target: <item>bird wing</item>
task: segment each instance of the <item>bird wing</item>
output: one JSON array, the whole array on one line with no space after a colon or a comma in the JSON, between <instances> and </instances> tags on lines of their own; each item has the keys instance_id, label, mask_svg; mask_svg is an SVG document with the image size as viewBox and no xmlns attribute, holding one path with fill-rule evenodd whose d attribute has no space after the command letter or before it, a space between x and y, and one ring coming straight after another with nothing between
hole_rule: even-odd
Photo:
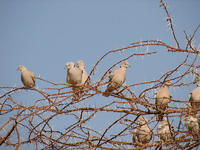
<instances>
[{"instance_id":1,"label":"bird wing","mask_svg":"<svg viewBox=\"0 0 200 150\"><path fill-rule=\"evenodd\" d=\"M28 75L30 76L35 86L35 73L31 72L32 71L27 70Z\"/></svg>"},{"instance_id":2,"label":"bird wing","mask_svg":"<svg viewBox=\"0 0 200 150\"><path fill-rule=\"evenodd\" d=\"M192 102L193 101L192 97L192 93L189 94L190 99L189 97L189 102Z\"/></svg>"},{"instance_id":3,"label":"bird wing","mask_svg":"<svg viewBox=\"0 0 200 150\"><path fill-rule=\"evenodd\" d=\"M112 70L114 71L110 71L109 74L109 81L112 81L113 77L114 77L115 73L116 70Z\"/></svg>"},{"instance_id":4,"label":"bird wing","mask_svg":"<svg viewBox=\"0 0 200 150\"><path fill-rule=\"evenodd\" d=\"M29 71L32 79L35 85L35 73L34 73L30 71Z\"/></svg>"},{"instance_id":5,"label":"bird wing","mask_svg":"<svg viewBox=\"0 0 200 150\"><path fill-rule=\"evenodd\" d=\"M69 70L67 72L67 83L70 83Z\"/></svg>"}]
</instances>

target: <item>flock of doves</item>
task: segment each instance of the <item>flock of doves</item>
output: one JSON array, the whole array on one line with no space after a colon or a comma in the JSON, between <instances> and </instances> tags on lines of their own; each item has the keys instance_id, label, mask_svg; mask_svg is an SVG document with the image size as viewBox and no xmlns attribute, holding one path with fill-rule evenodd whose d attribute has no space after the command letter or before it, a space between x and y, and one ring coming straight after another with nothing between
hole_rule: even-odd
<instances>
[{"instance_id":1,"label":"flock of doves","mask_svg":"<svg viewBox=\"0 0 200 150\"><path fill-rule=\"evenodd\" d=\"M190 111L186 114L185 113L184 119L184 123L186 127L193 137L200 138L200 115L198 114L198 110L200 110L200 82L197 82L197 87L190 93L190 97L188 107ZM74 100L79 100L81 92L80 91L80 87L91 82L85 69L85 63L81 60L75 64L72 62L66 63L65 68L66 66L67 72L67 77L66 82L72 85L72 89L74 93ZM103 96L107 97L111 95L113 91L119 89L125 81L126 77L126 70L129 66L128 62L123 61L118 69L109 72L109 80L107 88L103 94ZM148 126L148 121L143 116L139 116L137 120L137 126L133 132L133 143L140 143L144 144L149 143L152 138L153 132L152 128ZM158 90L155 94L155 102L157 111L166 111L171 101L171 96L169 90L169 86L173 83L169 80L164 82L163 87ZM173 127L170 123L167 117L162 117L165 115L160 112L157 116L157 121L162 122L158 126L157 131L157 135L158 133L160 139L165 142L169 140L174 140L174 134ZM20 65L17 69L21 71L21 79L23 83L26 88L33 88L35 85L35 74L27 69L25 66ZM197 110L195 111L191 111L192 110Z\"/></svg>"}]
</instances>

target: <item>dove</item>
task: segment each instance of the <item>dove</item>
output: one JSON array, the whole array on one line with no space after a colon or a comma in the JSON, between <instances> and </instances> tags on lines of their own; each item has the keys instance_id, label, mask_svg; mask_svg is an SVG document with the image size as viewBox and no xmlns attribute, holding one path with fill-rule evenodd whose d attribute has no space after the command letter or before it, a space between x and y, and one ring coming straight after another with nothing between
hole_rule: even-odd
<instances>
[{"instance_id":1,"label":"dove","mask_svg":"<svg viewBox=\"0 0 200 150\"><path fill-rule=\"evenodd\" d=\"M126 69L127 69L129 65L128 62L123 61L120 67L120 68L117 69L110 72L109 75L109 82L107 88L103 94L103 96L107 97L111 95L113 93L111 92L117 89L120 88L125 81L126 77Z\"/></svg>"},{"instance_id":2,"label":"dove","mask_svg":"<svg viewBox=\"0 0 200 150\"><path fill-rule=\"evenodd\" d=\"M67 83L75 85L80 84L81 84L82 80L82 77L83 71L77 67L75 65L73 62L68 62L70 63L66 63L66 65L65 65L68 71L67 72Z\"/></svg>"},{"instance_id":3,"label":"dove","mask_svg":"<svg viewBox=\"0 0 200 150\"><path fill-rule=\"evenodd\" d=\"M198 117L197 115L188 115L188 114L184 116L184 123L186 127L189 131L194 137L198 137L198 134L200 137L200 129Z\"/></svg>"},{"instance_id":4,"label":"dove","mask_svg":"<svg viewBox=\"0 0 200 150\"><path fill-rule=\"evenodd\" d=\"M165 111L168 107L168 106L171 101L171 96L169 91L169 87L172 83L171 81L167 81L165 82L164 83L164 87L163 87L156 92L155 95L155 102L157 111L161 111L159 110ZM157 121L162 121L163 118L163 114L159 114L155 117L157 117Z\"/></svg>"},{"instance_id":5,"label":"dove","mask_svg":"<svg viewBox=\"0 0 200 150\"><path fill-rule=\"evenodd\" d=\"M137 120L137 125L136 129L133 132L133 138L132 136L133 143L140 143L144 144L149 143L152 137L153 132L151 131L153 131L152 128L149 127L147 123L148 123L146 119L142 116L140 116ZM134 145L137 146L137 144Z\"/></svg>"},{"instance_id":6,"label":"dove","mask_svg":"<svg viewBox=\"0 0 200 150\"><path fill-rule=\"evenodd\" d=\"M85 65L84 62L82 60L77 61L77 66L78 68L83 71L83 74L82 74L82 81L81 81L81 85L84 85L86 81L87 80L87 83L86 84L88 84L92 81L90 81L90 78L88 79L88 75L85 69ZM88 80L87 80L88 79Z\"/></svg>"},{"instance_id":7,"label":"dove","mask_svg":"<svg viewBox=\"0 0 200 150\"><path fill-rule=\"evenodd\" d=\"M17 70L21 71L21 80L26 88L33 88L35 85L35 74L27 69L25 66L21 65L19 65Z\"/></svg>"},{"instance_id":8,"label":"dove","mask_svg":"<svg viewBox=\"0 0 200 150\"><path fill-rule=\"evenodd\" d=\"M197 87L192 91L191 91L190 95L190 99L189 100L191 104L192 108L192 109L196 110L200 110L200 82L197 82Z\"/></svg>"},{"instance_id":9,"label":"dove","mask_svg":"<svg viewBox=\"0 0 200 150\"><path fill-rule=\"evenodd\" d=\"M162 141L167 142L165 141L172 140L173 139L174 131L172 131L174 130L170 131L170 128L166 117L165 117L162 122L158 125L157 132L157 133ZM171 128L172 129L173 129L172 125Z\"/></svg>"},{"instance_id":10,"label":"dove","mask_svg":"<svg viewBox=\"0 0 200 150\"><path fill-rule=\"evenodd\" d=\"M67 71L68 69L67 74L67 83L68 83L73 85L72 89L74 94L73 96L73 100L77 100L76 101L80 98L80 91L79 93L80 89L79 86L80 86L82 82L82 78L83 72L81 69L76 66L75 65L73 62L68 62L67 64L66 62L66 66L65 64Z\"/></svg>"},{"instance_id":11,"label":"dove","mask_svg":"<svg viewBox=\"0 0 200 150\"><path fill-rule=\"evenodd\" d=\"M78 69L79 68L82 72L82 77L80 85L82 86L74 87L73 86L73 90L76 91L75 97L78 99L82 96L83 90L82 84L83 85L87 85L91 82L90 77L88 80L88 75L85 69L85 65L83 61L82 60L78 60L80 61L77 61L76 65Z\"/></svg>"}]
</instances>

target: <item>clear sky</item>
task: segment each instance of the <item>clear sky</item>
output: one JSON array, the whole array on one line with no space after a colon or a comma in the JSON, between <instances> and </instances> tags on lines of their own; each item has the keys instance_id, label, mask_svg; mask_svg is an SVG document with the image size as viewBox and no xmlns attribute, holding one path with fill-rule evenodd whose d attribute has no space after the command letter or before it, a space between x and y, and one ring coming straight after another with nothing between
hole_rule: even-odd
<instances>
[{"instance_id":1,"label":"clear sky","mask_svg":"<svg viewBox=\"0 0 200 150\"><path fill-rule=\"evenodd\" d=\"M85 62L87 72L89 72L97 61L107 52L111 50L127 46L131 43L143 40L161 40L173 46L176 46L168 27L166 20L166 16L163 9L159 7L159 0L101 0L15 0L1 0L0 5L0 86L14 86L21 87L20 72L16 71L18 65L25 65L27 68L43 78L54 82L63 83L66 81L66 71L64 68L66 62L82 60ZM182 61L183 56L178 54L167 53L165 48L150 49L150 51L158 51L159 53L154 56L142 57L135 57L129 61L132 67L127 70L127 79L125 84L131 84L155 79L160 76L164 72L166 72L174 67ZM200 22L199 13L200 15L200 0L168 0L168 9L173 19L177 36L183 49L185 46L185 39L184 30L191 34ZM118 53L106 57L98 67L96 73L92 78L93 82L98 81L105 71L115 63L121 59L125 58L123 54ZM44 86L42 81L36 81L36 87L40 89ZM100 96L96 98L103 103L107 99ZM194 44L199 47L199 33ZM28 99L27 91L20 100ZM192 87L183 95L185 99ZM133 48L127 52L137 52ZM180 93L174 97L182 97ZM21 102L27 105L28 102ZM137 93L139 89L134 89Z\"/></svg>"}]
</instances>

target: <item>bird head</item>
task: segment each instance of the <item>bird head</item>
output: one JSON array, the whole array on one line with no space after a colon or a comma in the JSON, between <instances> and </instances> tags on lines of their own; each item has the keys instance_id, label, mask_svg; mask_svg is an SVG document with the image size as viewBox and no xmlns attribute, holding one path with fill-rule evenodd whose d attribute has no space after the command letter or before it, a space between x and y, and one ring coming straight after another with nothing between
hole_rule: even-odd
<instances>
[{"instance_id":1,"label":"bird head","mask_svg":"<svg viewBox=\"0 0 200 150\"><path fill-rule=\"evenodd\" d=\"M74 67L74 63L72 62L68 62L68 64L67 62L65 66L66 68L67 69L72 69L70 68Z\"/></svg>"},{"instance_id":2,"label":"bird head","mask_svg":"<svg viewBox=\"0 0 200 150\"><path fill-rule=\"evenodd\" d=\"M200 81L197 82L197 87L200 87Z\"/></svg>"},{"instance_id":3,"label":"bird head","mask_svg":"<svg viewBox=\"0 0 200 150\"><path fill-rule=\"evenodd\" d=\"M172 81L170 80L167 81L166 82L165 80L164 85L168 86L172 85Z\"/></svg>"},{"instance_id":4,"label":"bird head","mask_svg":"<svg viewBox=\"0 0 200 150\"><path fill-rule=\"evenodd\" d=\"M138 125L145 125L147 122L147 120L142 116L141 116L137 119Z\"/></svg>"},{"instance_id":5,"label":"bird head","mask_svg":"<svg viewBox=\"0 0 200 150\"><path fill-rule=\"evenodd\" d=\"M129 63L125 61L124 60L121 64L121 67L128 68L129 67Z\"/></svg>"},{"instance_id":6,"label":"bird head","mask_svg":"<svg viewBox=\"0 0 200 150\"><path fill-rule=\"evenodd\" d=\"M77 61L77 67L80 68L84 68L85 65L83 61L82 60L78 60L80 61Z\"/></svg>"},{"instance_id":7,"label":"bird head","mask_svg":"<svg viewBox=\"0 0 200 150\"><path fill-rule=\"evenodd\" d=\"M198 123L198 119L194 117L191 116L190 121L191 124L194 125Z\"/></svg>"},{"instance_id":8,"label":"bird head","mask_svg":"<svg viewBox=\"0 0 200 150\"><path fill-rule=\"evenodd\" d=\"M19 65L17 69L17 70L22 71L26 70L26 67L22 65Z\"/></svg>"}]
</instances>

